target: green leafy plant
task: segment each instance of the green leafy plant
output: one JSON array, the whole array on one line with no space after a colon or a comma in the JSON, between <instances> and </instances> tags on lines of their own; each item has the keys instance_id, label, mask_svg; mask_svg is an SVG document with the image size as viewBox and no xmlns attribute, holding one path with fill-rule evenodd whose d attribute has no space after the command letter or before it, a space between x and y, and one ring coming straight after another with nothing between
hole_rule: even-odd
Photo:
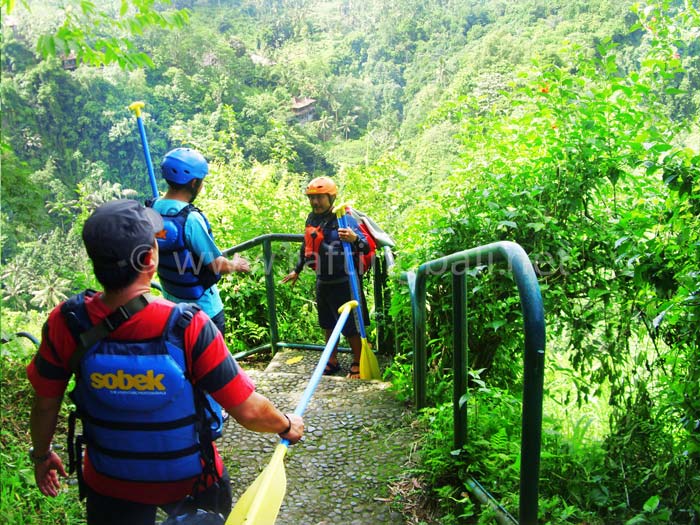
<instances>
[{"instance_id":1,"label":"green leafy plant","mask_svg":"<svg viewBox=\"0 0 700 525\"><path fill-rule=\"evenodd\" d=\"M308 207L302 193L305 182L318 172L335 176L344 195L382 224L398 241L390 288L394 362L387 373L402 400L413 398L412 311L401 273L449 253L500 240L517 241L531 256L545 301L548 369L540 485L540 521L554 523L692 522L700 513L699 446L698 289L699 176L698 127L698 8L690 1L635 5L630 2L427 2L420 0L342 4L343 24L330 6L304 18L310 5L194 2L186 27L161 25L172 13L157 2L67 3L60 9L26 15L30 2L4 1L2 51L3 155L2 227L3 331L14 315L31 317L66 295L94 284L79 242L80 224L100 198L150 195L138 135L126 106L136 98L148 101L146 120L154 160L174 145L200 148L210 160L211 172L198 203L210 217L218 244L227 248L268 232L301 233ZM468 268L468 339L472 369L467 405L474 450L451 451L452 346L449 275L430 277L427 327L429 402L439 408L426 415L426 436L420 444L431 494L441 505L445 522L487 522L493 514L468 497L467 475L478 475L509 510L517 507L518 425L522 367L522 322L515 284L504 266ZM232 350L243 350L266 341L268 326L261 249L244 252L254 263L253 274L228 276L222 282ZM311 272L294 287L276 285L278 322L283 340L323 339L316 325ZM273 246L275 283L292 268L297 252L294 242ZM302 124L289 116L292 96L316 98L317 121ZM7 475L8 502L19 496L25 474L21 461L6 457L18 474ZM75 70L64 69L61 54L73 50L84 60ZM53 501L31 500L43 520ZM58 57L47 60L35 52L39 46ZM115 67L88 67L91 59ZM68 11L64 26L50 25Z\"/></svg>"},{"instance_id":2,"label":"green leafy plant","mask_svg":"<svg viewBox=\"0 0 700 525\"><path fill-rule=\"evenodd\" d=\"M140 0L120 1L118 8L115 2L106 9L103 5L99 10L96 3L84 0L72 2L62 6L63 20L55 32L41 35L38 40L37 49L44 57L55 56L67 56L72 53L76 60L95 66L117 63L122 68L134 69L145 66L153 66L153 62L147 54L136 50L131 36L120 35L140 35L147 29L153 27L172 28L181 27L187 22L189 11L179 10L168 13L161 12L155 7L159 2L152 0ZM3 0L0 6L9 14L15 10L15 0ZM31 4L23 0L20 5L31 14ZM169 0L160 3L170 4Z\"/></svg>"},{"instance_id":3,"label":"green leafy plant","mask_svg":"<svg viewBox=\"0 0 700 525\"><path fill-rule=\"evenodd\" d=\"M64 525L84 522L84 512L78 500L77 486L62 479L62 489L57 498L48 498L42 495L35 484L33 467L27 453L29 446L29 416L32 397L31 387L26 378L25 367L37 349L26 338L14 337L15 332L27 332L40 338L41 316L31 313L20 316L12 316L3 311L3 339L10 339L1 345L2 368L0 393L2 421L0 432L1 451L0 486L0 512L5 523L14 524L46 525L53 523ZM57 449L67 462L59 437L56 441ZM58 436L65 436L65 428L61 428Z\"/></svg>"}]
</instances>

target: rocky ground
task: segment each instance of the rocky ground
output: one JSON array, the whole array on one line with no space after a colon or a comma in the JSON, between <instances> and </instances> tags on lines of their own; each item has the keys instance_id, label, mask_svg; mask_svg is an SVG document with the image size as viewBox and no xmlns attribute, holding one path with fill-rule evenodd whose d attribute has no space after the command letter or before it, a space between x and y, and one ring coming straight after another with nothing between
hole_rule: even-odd
<instances>
[{"instance_id":1,"label":"rocky ground","mask_svg":"<svg viewBox=\"0 0 700 525\"><path fill-rule=\"evenodd\" d=\"M350 380L344 377L350 366L350 355L341 353L340 361L344 371L334 376L323 376L304 414L306 429L305 439L290 448L285 457L287 491L278 516L277 525L363 525L411 523L411 505L420 489L419 483L411 476L410 468L415 459L414 443L418 440L418 429L413 423L414 414L393 396L386 382ZM285 350L278 353L265 370L248 370L260 392L272 399L284 412L294 410L320 356L319 352L304 350ZM230 418L219 445L234 483L234 502L256 478L268 463L279 440L276 436L247 431Z\"/></svg>"}]
</instances>

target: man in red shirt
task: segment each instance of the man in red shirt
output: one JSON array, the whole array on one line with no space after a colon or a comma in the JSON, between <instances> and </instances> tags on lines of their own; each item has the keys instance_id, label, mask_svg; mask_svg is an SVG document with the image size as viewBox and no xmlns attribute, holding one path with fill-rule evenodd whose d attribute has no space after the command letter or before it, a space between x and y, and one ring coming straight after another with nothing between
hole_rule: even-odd
<instances>
[{"instance_id":1,"label":"man in red shirt","mask_svg":"<svg viewBox=\"0 0 700 525\"><path fill-rule=\"evenodd\" d=\"M164 228L160 214L130 199L104 203L86 220L82 236L96 276L105 291L75 296L98 336L90 339L86 330L76 341L67 304L76 304L74 297L52 310L44 327L40 349L26 369L35 393L30 422L35 479L43 495L56 496L60 488L59 477L67 475L61 459L51 448L62 399L72 375L76 375L76 389L70 394L83 425L85 455L78 448L78 473L82 494L86 496L88 525L154 524L157 506L170 512L185 501L195 508L209 509L227 516L231 508L230 480L211 436L201 433L201 399L209 394L246 428L253 431L275 433L295 444L302 437L304 427L302 417L281 412L264 396L256 392L254 384L229 353L222 336L206 314L194 307L181 314L181 308L166 300L147 295L159 262L156 235Z\"/></svg>"}]
</instances>

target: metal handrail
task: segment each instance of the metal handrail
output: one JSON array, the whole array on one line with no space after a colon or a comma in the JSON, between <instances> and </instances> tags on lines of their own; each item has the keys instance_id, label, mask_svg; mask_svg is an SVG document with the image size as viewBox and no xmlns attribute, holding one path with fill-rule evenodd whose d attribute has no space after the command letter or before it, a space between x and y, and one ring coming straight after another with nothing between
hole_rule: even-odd
<instances>
[{"instance_id":1,"label":"metal handrail","mask_svg":"<svg viewBox=\"0 0 700 525\"><path fill-rule=\"evenodd\" d=\"M521 525L533 525L537 524L539 468L540 462L544 365L545 331L544 311L539 285L531 262L524 250L517 243L502 241L459 252L421 264L416 271L404 272L401 277L409 286L413 318L414 342L414 392L416 405L419 409L426 406L426 378L427 362L425 330L426 326L426 282L428 274L439 275L449 271L453 274L453 301L454 371L453 402L455 447L459 449L466 443L466 405L458 402L467 391L466 269L475 266L486 266L505 261L515 278L519 293L524 322L525 341L520 482L520 512L519 517Z\"/></svg>"},{"instance_id":2,"label":"metal handrail","mask_svg":"<svg viewBox=\"0 0 700 525\"><path fill-rule=\"evenodd\" d=\"M4 344L9 342L13 339L23 337L28 339L37 347L39 347L40 343L38 339L32 334L28 332L23 331L12 334L15 336L12 338L3 336L0 340L0 343Z\"/></svg>"}]
</instances>

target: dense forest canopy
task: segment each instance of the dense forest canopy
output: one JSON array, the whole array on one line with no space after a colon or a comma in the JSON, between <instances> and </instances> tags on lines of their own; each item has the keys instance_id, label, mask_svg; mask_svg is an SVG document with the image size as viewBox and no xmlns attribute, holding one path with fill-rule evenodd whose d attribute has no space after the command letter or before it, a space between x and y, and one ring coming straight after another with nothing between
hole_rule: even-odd
<instances>
[{"instance_id":1,"label":"dense forest canopy","mask_svg":"<svg viewBox=\"0 0 700 525\"><path fill-rule=\"evenodd\" d=\"M399 339L388 378L402 397L411 398L411 309L399 273L436 257L499 240L517 241L530 255L540 280L548 320L547 376L540 514L544 523L693 523L700 519L700 322L700 18L697 1L666 0L657 4L606 0L409 0L360 2L350 0L86 1L2 1L2 336L26 329L38 335L46 312L70 294L95 285L78 236L83 220L99 202L116 197L149 198L150 187L131 103L140 99L154 166L170 147L197 147L210 161L211 173L198 204L208 212L218 243L226 248L267 232L300 233L307 208L301 188L314 175L335 176L343 195L380 222L397 241L391 312ZM521 376L522 322L510 277L480 266L469 272L469 325L470 377L479 386L468 401L481 416L470 424L470 435L481 436L461 453L450 454L451 316L448 279L431 279L429 320L431 409L423 415L430 430L423 444L424 475L443 523L478 522L472 503L462 497L465 475L478 471L508 504L518 499L513 464L518 456L519 428L499 425L506 416L517 422ZM232 350L244 350L266 341L265 287L261 263L251 277L232 277L223 283ZM282 336L300 340L316 333L310 274L303 274L301 290L278 289ZM277 246L275 272L281 276L294 264L296 246ZM1 434L8 461L15 462L21 430ZM21 345L3 345L3 358L12 365L29 356ZM20 365L2 381L23 381ZM3 412L19 401L3 397ZM16 491L32 491L25 479Z\"/></svg>"}]
</instances>

